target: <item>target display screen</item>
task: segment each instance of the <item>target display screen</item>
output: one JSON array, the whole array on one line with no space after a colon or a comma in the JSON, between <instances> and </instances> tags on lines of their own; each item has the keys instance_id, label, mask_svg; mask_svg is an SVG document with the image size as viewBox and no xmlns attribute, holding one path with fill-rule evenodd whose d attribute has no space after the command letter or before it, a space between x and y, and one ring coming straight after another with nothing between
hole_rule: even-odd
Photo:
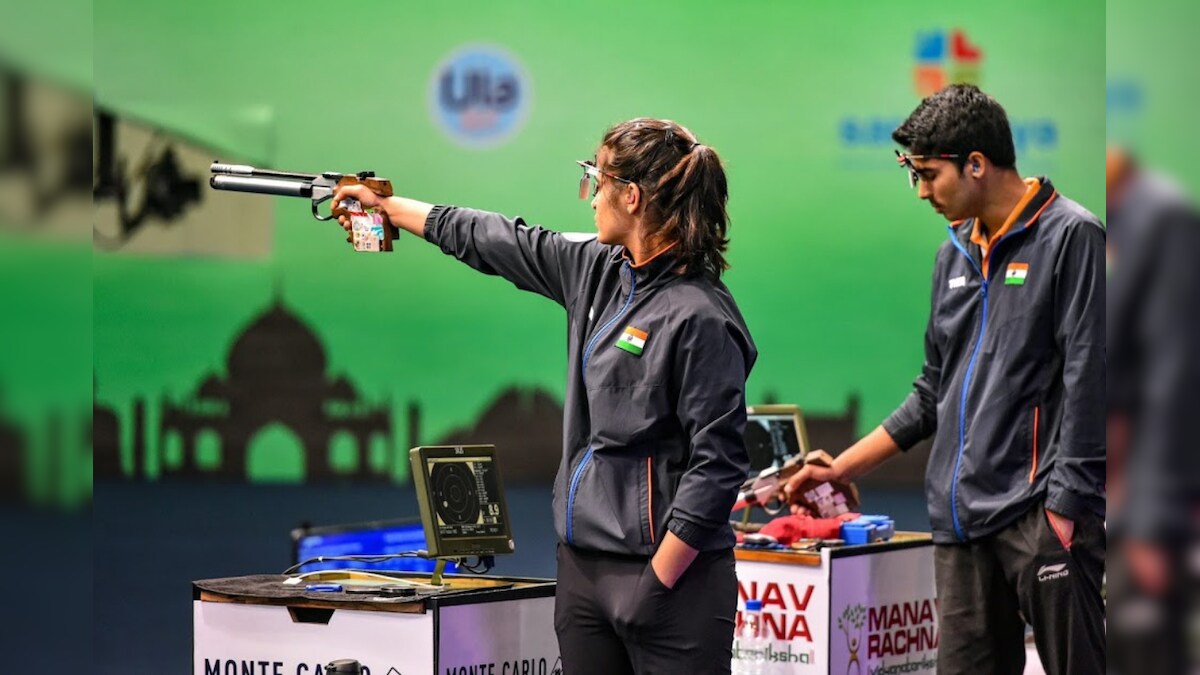
<instances>
[{"instance_id":1,"label":"target display screen","mask_svg":"<svg viewBox=\"0 0 1200 675\"><path fill-rule=\"evenodd\" d=\"M499 469L492 446L415 447L410 453L422 516L431 555L511 553L513 549Z\"/></svg>"},{"instance_id":2,"label":"target display screen","mask_svg":"<svg viewBox=\"0 0 1200 675\"><path fill-rule=\"evenodd\" d=\"M500 523L501 505L494 497L498 492L492 458L428 458L427 462L431 498L433 503L438 532L441 537L485 536L498 536L504 533Z\"/></svg>"}]
</instances>

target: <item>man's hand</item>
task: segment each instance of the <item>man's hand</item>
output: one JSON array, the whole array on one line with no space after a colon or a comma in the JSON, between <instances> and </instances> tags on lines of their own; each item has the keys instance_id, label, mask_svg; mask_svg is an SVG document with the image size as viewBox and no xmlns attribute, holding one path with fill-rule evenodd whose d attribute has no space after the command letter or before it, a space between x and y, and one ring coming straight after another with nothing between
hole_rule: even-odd
<instances>
[{"instance_id":1,"label":"man's hand","mask_svg":"<svg viewBox=\"0 0 1200 675\"><path fill-rule=\"evenodd\" d=\"M784 485L783 490L790 500L794 499L793 495L801 495L820 484L841 479L837 471L833 468L834 460L829 454L822 450L817 450L806 455L803 466ZM798 513L804 508L797 504L792 504L792 513Z\"/></svg>"},{"instance_id":2,"label":"man's hand","mask_svg":"<svg viewBox=\"0 0 1200 675\"><path fill-rule=\"evenodd\" d=\"M1073 521L1066 517L1045 508L1045 510L1048 520L1057 537L1064 548L1069 549L1073 541L1074 525Z\"/></svg>"}]
</instances>

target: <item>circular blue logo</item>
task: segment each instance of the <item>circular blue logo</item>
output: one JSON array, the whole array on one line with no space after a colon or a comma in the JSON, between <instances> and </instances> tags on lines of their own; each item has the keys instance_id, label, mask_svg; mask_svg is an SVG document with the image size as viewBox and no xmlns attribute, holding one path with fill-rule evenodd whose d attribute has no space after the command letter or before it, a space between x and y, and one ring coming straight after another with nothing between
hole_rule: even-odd
<instances>
[{"instance_id":1,"label":"circular blue logo","mask_svg":"<svg viewBox=\"0 0 1200 675\"><path fill-rule=\"evenodd\" d=\"M434 71L430 87L430 106L433 115L445 133L453 140L465 146L478 148L495 146L506 141L521 128L531 103L532 93L530 80L521 64L511 55L496 46L474 44L462 47L443 60Z\"/></svg>"}]
</instances>

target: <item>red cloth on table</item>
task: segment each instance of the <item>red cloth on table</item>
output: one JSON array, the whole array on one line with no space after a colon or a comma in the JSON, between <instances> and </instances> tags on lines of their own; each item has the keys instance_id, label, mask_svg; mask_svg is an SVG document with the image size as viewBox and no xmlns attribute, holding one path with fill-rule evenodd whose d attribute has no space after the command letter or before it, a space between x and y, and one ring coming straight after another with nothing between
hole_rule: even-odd
<instances>
[{"instance_id":1,"label":"red cloth on table","mask_svg":"<svg viewBox=\"0 0 1200 675\"><path fill-rule=\"evenodd\" d=\"M840 538L840 525L845 522L859 518L861 514L855 513L846 513L833 518L814 518L807 514L800 514L780 516L772 520L761 528L760 533L774 537L780 544L788 545L801 539L835 539Z\"/></svg>"}]
</instances>

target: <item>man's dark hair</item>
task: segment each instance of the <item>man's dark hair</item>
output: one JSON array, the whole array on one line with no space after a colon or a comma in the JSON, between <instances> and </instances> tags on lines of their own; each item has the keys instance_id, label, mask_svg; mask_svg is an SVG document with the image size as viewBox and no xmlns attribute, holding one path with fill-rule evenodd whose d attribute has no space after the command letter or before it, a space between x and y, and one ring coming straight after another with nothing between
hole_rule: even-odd
<instances>
[{"instance_id":1,"label":"man's dark hair","mask_svg":"<svg viewBox=\"0 0 1200 675\"><path fill-rule=\"evenodd\" d=\"M960 155L954 160L960 169L965 165L969 153L975 151L982 153L995 166L1006 169L1015 169L1016 159L1011 130L1005 110L996 100L973 85L955 83L924 99L913 112L892 134L893 140L915 155L950 154Z\"/></svg>"}]
</instances>

